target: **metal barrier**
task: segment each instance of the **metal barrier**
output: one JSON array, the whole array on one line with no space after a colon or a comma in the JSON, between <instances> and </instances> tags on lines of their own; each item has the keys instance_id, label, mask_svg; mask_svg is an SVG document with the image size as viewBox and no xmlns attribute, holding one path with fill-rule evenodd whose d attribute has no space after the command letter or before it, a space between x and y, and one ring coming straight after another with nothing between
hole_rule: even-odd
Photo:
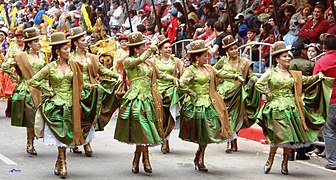
<instances>
[{"instance_id":1,"label":"metal barrier","mask_svg":"<svg viewBox=\"0 0 336 180\"><path fill-rule=\"evenodd\" d=\"M175 53L175 56L180 58L183 59L185 58L185 54L183 53L185 46L187 46L191 41L192 43L193 39L185 39L178 41L174 43L171 45Z\"/></svg>"}]
</instances>

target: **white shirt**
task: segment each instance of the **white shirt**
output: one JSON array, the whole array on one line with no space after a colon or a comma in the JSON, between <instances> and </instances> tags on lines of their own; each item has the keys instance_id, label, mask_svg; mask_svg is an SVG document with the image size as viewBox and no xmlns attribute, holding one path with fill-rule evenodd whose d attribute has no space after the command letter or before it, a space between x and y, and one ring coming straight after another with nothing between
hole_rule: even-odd
<instances>
[{"instance_id":1,"label":"white shirt","mask_svg":"<svg viewBox=\"0 0 336 180\"><path fill-rule=\"evenodd\" d=\"M117 9L113 10L113 11L109 24L111 25L109 26L116 25L117 25L121 27L123 18L123 11L121 6L118 6Z\"/></svg>"}]
</instances>

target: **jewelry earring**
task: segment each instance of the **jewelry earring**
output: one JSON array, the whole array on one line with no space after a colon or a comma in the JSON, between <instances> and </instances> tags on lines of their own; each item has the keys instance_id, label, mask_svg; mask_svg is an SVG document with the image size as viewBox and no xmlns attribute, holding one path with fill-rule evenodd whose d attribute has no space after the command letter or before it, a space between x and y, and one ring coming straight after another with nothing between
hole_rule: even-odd
<instances>
[{"instance_id":1,"label":"jewelry earring","mask_svg":"<svg viewBox=\"0 0 336 180\"><path fill-rule=\"evenodd\" d=\"M196 65L198 66L199 62L200 61L196 61Z\"/></svg>"},{"instance_id":2,"label":"jewelry earring","mask_svg":"<svg viewBox=\"0 0 336 180\"><path fill-rule=\"evenodd\" d=\"M140 56L138 52L137 55L138 58Z\"/></svg>"}]
</instances>

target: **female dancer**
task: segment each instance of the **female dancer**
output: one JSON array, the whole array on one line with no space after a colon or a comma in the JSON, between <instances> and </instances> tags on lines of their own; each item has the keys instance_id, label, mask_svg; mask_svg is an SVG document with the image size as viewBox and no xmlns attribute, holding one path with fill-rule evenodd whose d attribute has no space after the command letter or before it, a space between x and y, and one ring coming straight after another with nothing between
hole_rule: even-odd
<instances>
[{"instance_id":1,"label":"female dancer","mask_svg":"<svg viewBox=\"0 0 336 180\"><path fill-rule=\"evenodd\" d=\"M152 173L152 169L150 164L148 150L148 146L153 146L159 144L164 135L162 128L163 114L162 103L160 95L156 87L156 81L158 74L158 72L153 62L147 60L152 53L157 50L156 44L154 42L147 51L145 48L145 44L146 40L143 39L143 35L139 32L135 32L128 35L128 41L127 46L129 46L130 53L128 57L124 60L123 64L125 68L127 76L131 84L129 89L123 97L121 103L115 131L115 139L130 144L136 144L136 149L134 155L132 171L134 173L139 173L139 161L142 152L143 158L144 170L148 173Z\"/></svg>"},{"instance_id":2,"label":"female dancer","mask_svg":"<svg viewBox=\"0 0 336 180\"><path fill-rule=\"evenodd\" d=\"M230 73L240 75L245 79L241 84L233 79L220 80L218 85L217 90L222 97L228 109L230 125L231 129L234 134L234 139L231 143L231 148L229 148L229 143L228 143L226 152L228 153L238 150L237 143L237 133L241 128L242 126L246 127L250 127L255 121L258 111L260 103L261 96L259 92L254 91L254 86L248 88L247 84L254 84L258 79L253 73L253 67L252 62L245 58L239 56L237 41L233 36L229 35L222 39L223 44L223 48L227 51L228 55L221 58L214 66L218 70L224 70Z\"/></svg>"},{"instance_id":3,"label":"female dancer","mask_svg":"<svg viewBox=\"0 0 336 180\"><path fill-rule=\"evenodd\" d=\"M159 35L157 39L158 41L158 48L160 53L154 56L154 62L159 71L159 75L157 83L158 90L159 90L162 98L164 111L165 111L165 118L163 124L165 134L165 138L161 147L161 150L163 154L169 153L170 151L168 139L171 132L175 126L176 118L179 114L180 107L178 92L177 94L178 79L183 71L183 64L178 58L174 58L172 54L172 50L169 38L167 38L163 35Z\"/></svg>"},{"instance_id":4,"label":"female dancer","mask_svg":"<svg viewBox=\"0 0 336 180\"><path fill-rule=\"evenodd\" d=\"M12 81L9 75L9 74L1 72L1 77L2 81L1 86L2 86L1 93L1 97L9 97L7 101L7 107L5 112L6 116L7 117L11 117L12 97L11 97L16 86L16 83ZM15 43L14 43L11 45L10 46L5 57L5 61L11 60L9 61L14 61L14 56L19 53L22 52L23 52L25 44L23 40L24 40L23 35L23 29L18 28L15 32L14 34L15 38Z\"/></svg>"},{"instance_id":5,"label":"female dancer","mask_svg":"<svg viewBox=\"0 0 336 180\"><path fill-rule=\"evenodd\" d=\"M80 62L83 66L83 72L84 84L81 98L82 112L82 125L83 135L85 139L93 139L94 135L94 129L97 123L98 129L102 130L107 123L111 117L106 118L104 124L101 124L99 120L102 119L100 115L102 113L101 109L109 109L111 116L115 109L110 106L105 108L106 104L105 100L103 105L102 103L105 94L102 93L106 90L109 94L113 95L113 90L111 94L108 87L102 87L98 81L98 77L102 78L102 77L106 76L110 78L114 78L116 80L105 80L110 82L110 87L115 88L117 83L118 75L113 73L108 69L99 63L98 57L94 55L87 52L88 47L85 38L86 32L83 32L82 28L76 27L69 30L70 34L69 39L71 39L71 49L70 60ZM92 151L89 140L84 146L85 156L92 157ZM72 149L76 153L82 153L78 150L78 146ZM115 98L110 98L111 103L107 103L107 104L112 105ZM108 83L104 83L105 86ZM96 123L96 117L98 120Z\"/></svg>"},{"instance_id":6,"label":"female dancer","mask_svg":"<svg viewBox=\"0 0 336 180\"><path fill-rule=\"evenodd\" d=\"M66 146L72 146L81 145L85 143L82 133L81 124L81 114L80 99L83 83L82 65L75 61L69 61L70 48L68 44L71 40L67 40L64 33L60 32L56 32L51 35L51 39L52 53L51 62L48 64L36 74L32 78L29 84L34 87L40 89L47 98L41 103L42 116L46 124L44 128L44 144L56 146L58 147L58 157L55 165L54 174L59 176L63 179L67 177L66 156ZM48 80L51 88L46 88L41 82L44 80Z\"/></svg>"},{"instance_id":7,"label":"female dancer","mask_svg":"<svg viewBox=\"0 0 336 180\"><path fill-rule=\"evenodd\" d=\"M11 123L13 126L26 127L27 129L27 146L26 150L28 154L33 155L38 155L34 147L34 129L36 108L40 102L41 96L40 91L28 85L27 81L31 79L31 77L46 65L45 57L43 53L38 51L42 48L39 41L39 37L35 28L28 28L23 31L25 45L24 52L15 55L14 59L10 59L2 64L3 71L9 74L13 80L17 81L17 86L16 86L12 96L12 110ZM12 67L15 67L17 73L14 73ZM43 85L47 86L45 81L40 83L44 84Z\"/></svg>"},{"instance_id":8,"label":"female dancer","mask_svg":"<svg viewBox=\"0 0 336 180\"><path fill-rule=\"evenodd\" d=\"M193 142L199 144L199 148L196 153L194 161L195 169L197 167L199 171L207 172L208 170L204 164L204 155L207 144L214 143L219 143L232 137L232 133L229 124L228 116L226 107L221 97L216 91L215 82L216 77L228 79L231 78L243 81L242 77L237 74L230 74L224 70L218 71L210 66L206 65L208 57L207 49L203 40L196 40L191 43L188 52L191 57L192 64L185 70L180 79L180 89L188 95L185 98L181 110L181 121L179 137L183 140Z\"/></svg>"},{"instance_id":9,"label":"female dancer","mask_svg":"<svg viewBox=\"0 0 336 180\"><path fill-rule=\"evenodd\" d=\"M264 167L264 172L268 173L271 169L276 151L279 146L283 146L283 159L281 169L282 174L288 174L288 161L290 148L296 148L309 146L317 137L324 125L331 95L331 89L324 90L327 88L332 88L333 79L330 86L330 79L322 78L323 74L312 76L303 76L301 71L288 70L291 58L284 42L280 41L272 45L272 57L276 62L277 66L268 70L256 83L256 89L267 96L267 101L262 108L258 116L258 123L263 129L264 134L267 138L271 145L269 157ZM323 80L324 82L328 82L325 87L320 86L318 90L309 85L317 84ZM308 86L305 90L305 98L302 100L302 89ZM313 95L310 91L314 92Z\"/></svg>"}]
</instances>

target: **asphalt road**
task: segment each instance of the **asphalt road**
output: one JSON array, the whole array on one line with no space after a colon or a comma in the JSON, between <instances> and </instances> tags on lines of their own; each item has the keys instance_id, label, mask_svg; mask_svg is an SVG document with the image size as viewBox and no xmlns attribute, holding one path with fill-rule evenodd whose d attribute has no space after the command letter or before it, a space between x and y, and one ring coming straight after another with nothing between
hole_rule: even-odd
<instances>
[{"instance_id":1,"label":"asphalt road","mask_svg":"<svg viewBox=\"0 0 336 180\"><path fill-rule=\"evenodd\" d=\"M131 166L135 146L121 143L113 139L115 120L112 120L106 128L104 132L98 132L95 139L92 143L93 157L89 158L84 155L72 154L67 149L67 160L68 174L67 179L138 179L215 179L270 179L274 180L281 179L323 179L334 180L336 177L336 171L324 169L325 159L321 158L313 158L308 161L297 161L289 162L289 175L282 175L280 172L282 149L279 149L271 171L268 175L263 173L263 168L268 156L268 145L263 145L257 142L241 138L238 141L238 145L239 151L231 154L225 154L226 144L212 144L207 147L205 158L205 163L210 172L204 173L194 170L193 160L197 145L192 143L183 141L178 138L178 130L174 130L171 135L170 140L171 153L167 154L162 154L159 146L150 148L150 159L153 170L152 174L145 174L140 161L140 173L134 175L131 171ZM30 156L25 152L26 140L26 129L10 126L10 119L4 117L4 111L6 105L4 101L0 101L0 180L15 179L28 180L43 179L60 179L53 174L53 170L57 154L57 148L43 145L43 139L35 140L35 147L39 156Z\"/></svg>"}]
</instances>

